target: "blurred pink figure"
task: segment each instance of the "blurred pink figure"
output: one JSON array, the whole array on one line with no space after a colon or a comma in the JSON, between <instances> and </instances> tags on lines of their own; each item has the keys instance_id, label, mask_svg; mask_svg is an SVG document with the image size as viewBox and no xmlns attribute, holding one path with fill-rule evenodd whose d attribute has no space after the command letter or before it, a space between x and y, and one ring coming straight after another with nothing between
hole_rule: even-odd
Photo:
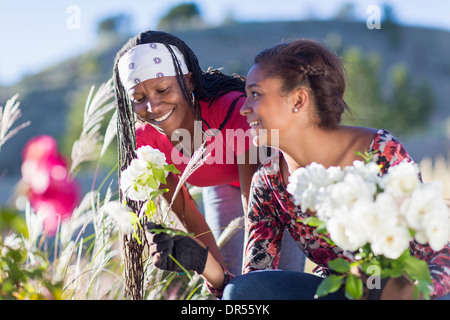
<instances>
[{"instance_id":1,"label":"blurred pink figure","mask_svg":"<svg viewBox=\"0 0 450 320\"><path fill-rule=\"evenodd\" d=\"M70 217L79 200L79 187L75 181L69 179L69 175L65 159L59 152L57 143L53 137L44 135L30 139L22 151L23 164L21 168L23 180L27 186L27 196L33 209L37 214L44 215L44 229L50 236L54 234L60 222Z\"/></svg>"}]
</instances>

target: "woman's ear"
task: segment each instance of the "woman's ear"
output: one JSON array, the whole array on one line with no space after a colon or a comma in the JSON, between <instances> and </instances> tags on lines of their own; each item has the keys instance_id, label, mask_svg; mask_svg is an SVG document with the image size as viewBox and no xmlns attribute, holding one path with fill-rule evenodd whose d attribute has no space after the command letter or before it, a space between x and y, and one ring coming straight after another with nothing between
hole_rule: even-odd
<instances>
[{"instance_id":1,"label":"woman's ear","mask_svg":"<svg viewBox=\"0 0 450 320\"><path fill-rule=\"evenodd\" d=\"M191 72L187 73L189 74L184 75L186 81L186 85L189 92L192 92L195 88L193 78L193 73Z\"/></svg>"},{"instance_id":2,"label":"woman's ear","mask_svg":"<svg viewBox=\"0 0 450 320\"><path fill-rule=\"evenodd\" d=\"M296 112L303 108L304 107L309 103L310 96L309 95L309 91L303 87L296 89L293 93L292 97L293 101L292 105L293 107L293 111Z\"/></svg>"}]
</instances>

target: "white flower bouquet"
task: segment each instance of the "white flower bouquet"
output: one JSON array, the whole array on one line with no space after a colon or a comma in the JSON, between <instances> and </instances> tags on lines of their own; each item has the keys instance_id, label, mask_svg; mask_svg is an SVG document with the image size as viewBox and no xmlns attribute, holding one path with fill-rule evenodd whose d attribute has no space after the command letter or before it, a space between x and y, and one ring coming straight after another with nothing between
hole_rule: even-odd
<instances>
[{"instance_id":1,"label":"white flower bouquet","mask_svg":"<svg viewBox=\"0 0 450 320\"><path fill-rule=\"evenodd\" d=\"M133 236L140 244L141 242L136 232L138 228L142 228L141 221L143 217L147 217L149 223L146 225L147 231L157 234L163 232L172 236L179 235L194 235L181 230L176 229L167 224L166 219L176 196L189 176L202 165L204 164L209 155L203 156L206 149L206 141L199 149L195 151L179 180L172 196L172 199L163 218L155 219L156 207L153 199L170 190L160 188L161 184L167 184L166 178L170 172L180 175L180 172L173 164L167 165L165 154L160 151L149 146L143 146L136 150L137 157L131 161L128 167L121 172L120 181L120 187L125 197L124 203L122 208L127 208L121 212L115 208L111 208L112 210L116 209L116 217L119 213L122 218L115 218L116 222L122 224L121 230L134 230ZM131 200L143 202L140 212L136 214L126 207L126 198ZM193 279L189 272L169 253L169 256L184 272L191 281Z\"/></svg>"},{"instance_id":2,"label":"white flower bouquet","mask_svg":"<svg viewBox=\"0 0 450 320\"><path fill-rule=\"evenodd\" d=\"M169 172L175 172L179 173L175 166L167 164L165 155L160 151L149 146L143 146L136 150L137 157L131 161L130 165L121 173L120 183L122 191L129 199L137 201L145 201L168 190L158 190L161 183L166 184L166 178Z\"/></svg>"},{"instance_id":3,"label":"white flower bouquet","mask_svg":"<svg viewBox=\"0 0 450 320\"><path fill-rule=\"evenodd\" d=\"M414 296L428 298L432 282L427 263L412 256L410 252L410 242L414 240L421 244L429 244L433 250L439 251L447 244L449 236L449 222L448 209L442 197L440 186L435 183L421 183L417 165L411 162L403 162L390 168L385 175L381 175L379 166L370 160L370 156L365 154L366 161L355 161L353 165L344 168L336 167L327 168L315 162L306 167L297 169L290 177L287 189L293 196L296 205L301 205L303 212L309 211L312 215L303 222L316 227L316 232L320 233L331 243L350 253L351 259L338 258L329 262L329 267L338 273L326 278L317 289L316 296L323 296L336 291L345 283L345 290L347 298L359 298L363 296L363 281L351 271L356 267L367 275L372 270L378 270L381 278L405 276L415 284Z\"/></svg>"},{"instance_id":4,"label":"white flower bouquet","mask_svg":"<svg viewBox=\"0 0 450 320\"><path fill-rule=\"evenodd\" d=\"M167 189L160 189L160 184L166 184L166 178L170 172L178 174L180 173L173 164L167 165L165 154L160 151L149 146L143 146L136 150L137 157L133 159L127 168L121 172L120 179L120 187L125 197L131 200L144 202L139 216L132 212L128 212L130 217L125 224L122 218L122 230L130 230L130 223L135 231L140 225L141 218L146 215L151 222L156 210L156 206L154 202L155 198L169 190ZM140 241L134 232L135 238Z\"/></svg>"}]
</instances>

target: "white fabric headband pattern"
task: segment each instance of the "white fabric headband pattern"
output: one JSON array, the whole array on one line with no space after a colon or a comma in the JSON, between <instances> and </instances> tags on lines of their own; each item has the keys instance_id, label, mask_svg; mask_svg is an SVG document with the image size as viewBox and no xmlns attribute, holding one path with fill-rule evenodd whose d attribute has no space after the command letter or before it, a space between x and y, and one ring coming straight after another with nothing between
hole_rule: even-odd
<instances>
[{"instance_id":1,"label":"white fabric headband pattern","mask_svg":"<svg viewBox=\"0 0 450 320\"><path fill-rule=\"evenodd\" d=\"M168 76L177 76L172 55L164 44L160 43L148 43L139 45L132 48L119 59L118 66L119 75L122 83L127 91L145 80ZM170 46L178 60L183 75L189 72L183 56L177 47L170 45Z\"/></svg>"}]
</instances>

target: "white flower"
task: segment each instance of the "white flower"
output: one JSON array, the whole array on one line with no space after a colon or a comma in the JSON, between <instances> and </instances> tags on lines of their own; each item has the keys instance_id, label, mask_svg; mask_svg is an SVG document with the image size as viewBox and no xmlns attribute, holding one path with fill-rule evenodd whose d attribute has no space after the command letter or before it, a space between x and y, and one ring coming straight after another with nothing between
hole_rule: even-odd
<instances>
[{"instance_id":1,"label":"white flower","mask_svg":"<svg viewBox=\"0 0 450 320\"><path fill-rule=\"evenodd\" d=\"M120 185L122 190L130 199L138 201L143 201L147 199L150 193L148 187L141 182L140 181L147 172L148 174L147 165L145 162L138 159L133 159L130 164L121 174L120 181Z\"/></svg>"},{"instance_id":2,"label":"white flower","mask_svg":"<svg viewBox=\"0 0 450 320\"><path fill-rule=\"evenodd\" d=\"M449 221L448 214L444 216L437 214L428 214L424 219L424 226L423 231L426 242L428 242L432 249L436 251L440 251L449 241L450 224ZM419 234L423 232L418 232Z\"/></svg>"},{"instance_id":3,"label":"white flower","mask_svg":"<svg viewBox=\"0 0 450 320\"><path fill-rule=\"evenodd\" d=\"M316 205L324 195L325 189L328 185L340 180L342 177L342 171L337 167L331 167L327 169L322 165L314 162L306 167L297 169L289 176L289 183L287 187L287 191L292 194L296 205L301 205L304 210L310 210L315 211Z\"/></svg>"},{"instance_id":4,"label":"white flower","mask_svg":"<svg viewBox=\"0 0 450 320\"><path fill-rule=\"evenodd\" d=\"M158 190L160 183L157 178L154 177L154 171L152 170L159 169L167 177L168 172L164 170L164 166L167 165L165 155L160 151L149 146L142 146L136 152L137 158L133 159L128 167L121 172L120 183L121 189L131 200L144 201L150 198L151 192Z\"/></svg>"},{"instance_id":5,"label":"white flower","mask_svg":"<svg viewBox=\"0 0 450 320\"><path fill-rule=\"evenodd\" d=\"M374 213L376 215L372 219L371 223L381 227L388 225L393 225L404 224L403 218L398 204L395 198L391 194L384 192L380 192L382 193L377 194L374 205L376 209Z\"/></svg>"},{"instance_id":6,"label":"white flower","mask_svg":"<svg viewBox=\"0 0 450 320\"><path fill-rule=\"evenodd\" d=\"M329 187L328 199L325 200L331 210L338 212L347 212L352 210L356 202L359 201L369 202L373 201L375 193L377 189L375 184L364 180L361 176L349 171L345 176L343 180L334 184Z\"/></svg>"},{"instance_id":7,"label":"white flower","mask_svg":"<svg viewBox=\"0 0 450 320\"><path fill-rule=\"evenodd\" d=\"M374 162L365 163L362 161L357 161L359 160L355 161L354 161L352 166L348 166L343 169L343 170L345 174L350 173L352 173L361 176L362 179L370 183L379 183L380 179L381 179L379 175L380 171L379 165L378 165Z\"/></svg>"},{"instance_id":8,"label":"white flower","mask_svg":"<svg viewBox=\"0 0 450 320\"><path fill-rule=\"evenodd\" d=\"M326 226L332 240L337 246L344 250L355 251L366 244L368 240L367 226L367 219L363 212L359 210L355 210L344 215L336 215L329 219Z\"/></svg>"},{"instance_id":9,"label":"white flower","mask_svg":"<svg viewBox=\"0 0 450 320\"><path fill-rule=\"evenodd\" d=\"M412 162L403 161L397 165L390 167L387 173L383 177L382 181L381 186L385 191L390 193L396 196L409 196L419 187L421 183L419 179L419 170L416 164Z\"/></svg>"},{"instance_id":10,"label":"white flower","mask_svg":"<svg viewBox=\"0 0 450 320\"><path fill-rule=\"evenodd\" d=\"M165 154L160 151L149 146L143 146L136 150L137 158L146 162L146 163L150 163L159 168L162 169L165 167L163 166L168 164L166 162L166 158Z\"/></svg>"},{"instance_id":11,"label":"white flower","mask_svg":"<svg viewBox=\"0 0 450 320\"><path fill-rule=\"evenodd\" d=\"M404 200L401 206L401 210L405 217L409 227L416 231L420 231L424 226L424 220L427 215L434 215L443 217L448 219L447 207L441 196L439 184L435 183L426 183L428 184L423 184L412 193L411 196Z\"/></svg>"},{"instance_id":12,"label":"white flower","mask_svg":"<svg viewBox=\"0 0 450 320\"><path fill-rule=\"evenodd\" d=\"M317 218L325 222L330 237L337 246L344 250L355 251L369 243L374 254L381 255L391 259L396 259L408 249L413 237L420 243L429 243L432 249L436 251L440 250L449 241L450 225L448 209L441 195L441 190L433 183L423 184L419 178L419 170L416 164L406 161L390 168L387 174L381 176L379 165L373 162L367 163L356 161L352 165L341 169L337 167L326 168L320 164L314 163L304 168L297 169L290 177L287 189L293 196L296 205L301 205L303 210L309 209L315 211Z\"/></svg>"},{"instance_id":13,"label":"white flower","mask_svg":"<svg viewBox=\"0 0 450 320\"><path fill-rule=\"evenodd\" d=\"M384 255L386 258L395 259L399 258L404 251L409 247L410 242L412 238L407 228L399 225L392 226L385 226L384 228L380 229L378 234L372 238L371 244L371 248L374 254L379 255Z\"/></svg>"}]
</instances>

